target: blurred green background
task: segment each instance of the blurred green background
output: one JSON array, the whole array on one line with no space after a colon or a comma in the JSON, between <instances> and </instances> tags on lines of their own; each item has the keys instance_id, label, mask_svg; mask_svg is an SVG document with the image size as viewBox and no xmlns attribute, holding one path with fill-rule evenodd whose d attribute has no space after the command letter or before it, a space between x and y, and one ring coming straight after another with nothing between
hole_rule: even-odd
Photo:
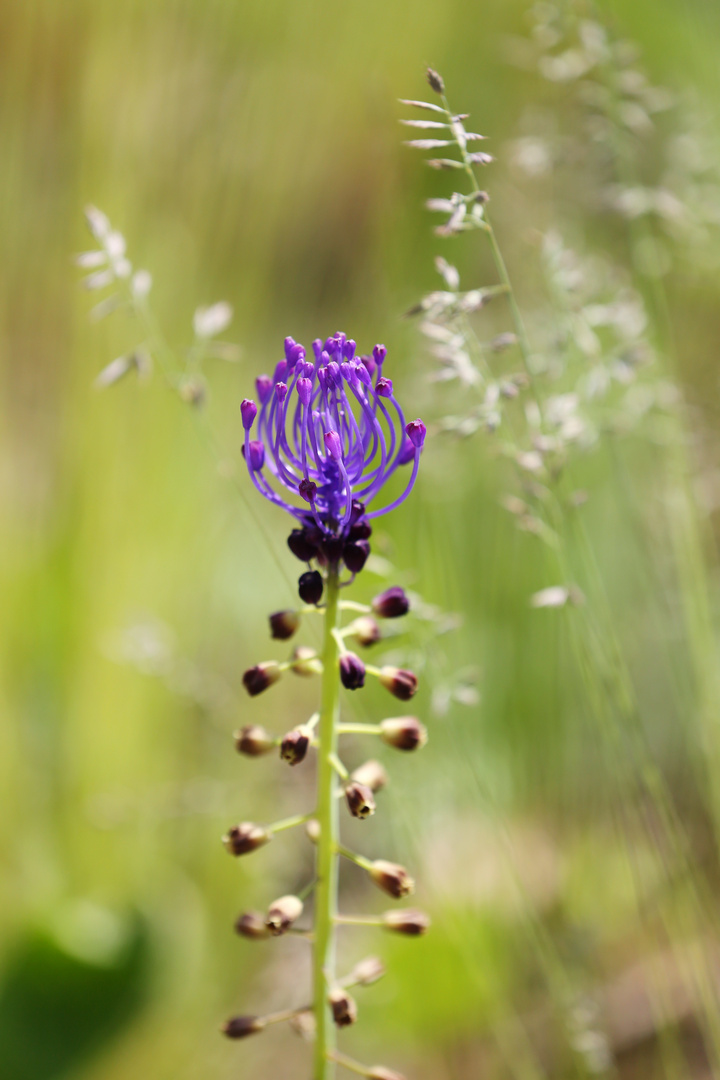
<instances>
[{"instance_id":1,"label":"blurred green background","mask_svg":"<svg viewBox=\"0 0 720 1080\"><path fill-rule=\"evenodd\" d=\"M246 943L232 933L234 916L302 885L311 862L307 843L290 833L250 860L228 860L218 838L234 820L270 820L312 805L312 770L238 758L231 731L252 720L282 732L313 712L316 683L288 679L251 705L239 682L246 666L281 654L266 638L266 613L292 604L298 566L285 547L288 524L255 496L239 468L239 405L259 371L272 370L286 333L303 342L343 329L365 349L382 340L408 412L435 419L451 407L454 391L426 382L432 364L414 323L401 314L438 283L433 256L456 258L471 282L495 280L481 243L435 238L421 202L453 187L402 145L397 98L425 96L424 67L442 71L455 108L468 110L499 161L486 175L495 225L525 304L538 300L532 231L569 220L591 246L628 261L626 229L583 211L581 190L559 198L510 170L506 145L527 131L529 105L545 104L561 128L574 122L569 92L509 63L509 38L530 33L526 0L348 2L268 0L8 0L0 6L0 349L2 353L0 740L0 1074L7 1080L307 1077L308 1048L283 1029L236 1046L216 1033L226 1016L297 1004L308 991L305 942ZM589 720L565 612L531 610L527 596L552 583L542 549L499 506L508 478L488 439L432 439L413 498L381 525L374 548L397 568L393 578L464 621L462 629L428 642L417 710L432 732L420 758L382 755L394 778L378 816L351 834L370 853L408 863L419 881L418 904L433 913L434 932L419 943L383 938L364 930L343 935L346 960L380 951L390 974L360 998L361 1023L343 1040L351 1053L401 1068L417 1080L546 1075L713 1076L716 966L692 967L718 947L704 902L718 879L710 807L718 775L697 668L683 612L688 577L714 610L717 576L712 539L713 505L697 512L706 568L692 551L682 571L669 538L676 507L664 457L642 437L618 443L578 463L574 480L592 493L585 513L619 639L635 682L647 742L693 845L677 863L636 827L637 800L623 789L623 770ZM137 344L138 329L120 313L94 326L70 256L89 247L81 210L88 201L100 206L126 237L132 262L152 271L154 312L179 354L191 342L194 307L226 298L236 311L228 337L242 347L239 363L210 362L206 414L219 451L213 457L185 405L156 377L97 391L92 382L105 363ZM689 486L718 469L719 239L713 237L707 271L680 260L665 281L687 415ZM651 81L696 94L718 132L720 9L708 0L613 0L598 10L611 27L639 43ZM480 704L432 708L463 669L477 669ZM348 904L382 911L382 900L348 872ZM644 1010L654 1019L623 1043L621 1021ZM353 711L372 718L388 703L370 689ZM384 583L368 572L356 598L368 598ZM626 799L630 823L623 843L615 820ZM606 989L616 1022L593 1012ZM620 1029L609 1063L596 1049ZM662 833L654 803L638 814ZM688 980L678 991L667 948ZM716 666L715 644L706 641L705 666Z\"/></svg>"}]
</instances>

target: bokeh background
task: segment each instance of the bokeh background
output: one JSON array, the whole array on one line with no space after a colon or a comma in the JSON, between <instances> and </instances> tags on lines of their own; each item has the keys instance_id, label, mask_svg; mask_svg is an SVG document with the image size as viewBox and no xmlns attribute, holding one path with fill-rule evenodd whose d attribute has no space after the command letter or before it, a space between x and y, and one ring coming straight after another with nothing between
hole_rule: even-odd
<instances>
[{"instance_id":1,"label":"bokeh background","mask_svg":"<svg viewBox=\"0 0 720 1080\"><path fill-rule=\"evenodd\" d=\"M250 860L229 860L218 838L237 819L271 820L312 804L312 769L238 758L231 737L238 724L258 721L281 733L312 713L316 684L289 678L250 705L239 680L246 666L281 654L266 636L266 613L291 604L298 565L284 546L288 524L255 497L239 464L239 405L259 371L272 370L286 333L303 342L342 328L365 349L382 340L408 412L435 420L458 405L458 391L426 380L434 362L406 310L438 283L433 256L452 257L472 283L496 280L481 239L435 237L422 200L453 188L402 144L397 98L425 96L424 66L442 71L454 106L470 113L499 161L486 174L495 225L524 306L539 307L536 234L554 226L625 265L656 312L659 278L640 273L630 226L586 202L588 175L570 159L562 183L515 168L518 140L546 131L583 138L572 90L517 62L532 27L527 0L346 0L121 0L6 0L0 7L0 348L2 352L0 739L0 1073L9 1080L307 1077L309 1048L285 1029L236 1045L217 1035L227 1015L301 1003L308 990L305 942L246 943L232 933L235 915L303 884L311 855L303 838L289 833ZM533 610L529 595L554 584L541 542L519 529L500 501L513 484L489 437L430 439L414 497L381 525L374 545L397 581L462 621L460 628L401 640L424 670L416 709L432 732L422 756L382 755L393 781L373 822L347 832L367 851L409 864L419 881L418 903L434 916L434 932L417 943L355 930L342 936L346 961L379 951L389 963L385 980L360 996L361 1023L343 1041L349 1051L425 1080L582 1075L715 1076L718 1040L714 790L718 784L715 614L718 441L719 234L708 228L701 255L668 247L655 339L664 375L678 379L685 405L665 442L638 431L575 461L573 481L591 495L583 512L611 621L638 697L641 753L598 733L572 642L580 631L569 611ZM89 245L81 210L95 202L125 235L131 260L153 273L152 307L180 362L191 340L194 308L223 298L235 311L225 339L240 344L240 359L208 361L204 416L169 391L159 373L97 391L97 372L138 343L138 327L121 313L93 325L71 256ZM709 148L720 133L720 9L708 0L607 0L593 16L638 44L649 79L695 101ZM383 899L349 871L347 905L382 911ZM352 713L376 717L388 701L370 688ZM368 570L356 596L370 598L386 581ZM492 310L497 331L507 329L507 312ZM651 148L642 168L661 170Z\"/></svg>"}]
</instances>

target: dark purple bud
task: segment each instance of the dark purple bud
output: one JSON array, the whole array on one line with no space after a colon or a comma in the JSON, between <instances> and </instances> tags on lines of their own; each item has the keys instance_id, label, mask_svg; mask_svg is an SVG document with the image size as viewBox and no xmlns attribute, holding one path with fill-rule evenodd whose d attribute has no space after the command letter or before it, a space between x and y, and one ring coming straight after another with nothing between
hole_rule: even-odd
<instances>
[{"instance_id":1,"label":"dark purple bud","mask_svg":"<svg viewBox=\"0 0 720 1080\"><path fill-rule=\"evenodd\" d=\"M304 361L306 353L304 348L301 344L296 344L291 347L287 356L288 366L289 370L292 370L298 362Z\"/></svg>"},{"instance_id":2,"label":"dark purple bud","mask_svg":"<svg viewBox=\"0 0 720 1080\"><path fill-rule=\"evenodd\" d=\"M245 671L242 677L242 682L250 696L256 696L265 690L271 685L280 679L281 673L279 666L276 661L269 661L260 664Z\"/></svg>"},{"instance_id":3,"label":"dark purple bud","mask_svg":"<svg viewBox=\"0 0 720 1080\"><path fill-rule=\"evenodd\" d=\"M265 455L264 446L262 442L258 440L249 440L249 468L253 471L259 471L263 468ZM247 461L247 457L244 443L241 448L242 457Z\"/></svg>"},{"instance_id":4,"label":"dark purple bud","mask_svg":"<svg viewBox=\"0 0 720 1080\"><path fill-rule=\"evenodd\" d=\"M391 397L393 393L393 384L391 379L383 377L381 377L377 383L376 389L379 396L387 398Z\"/></svg>"},{"instance_id":5,"label":"dark purple bud","mask_svg":"<svg viewBox=\"0 0 720 1080\"><path fill-rule=\"evenodd\" d=\"M345 544L343 550L343 558L346 566L351 573L359 573L363 568L370 553L370 546L367 540L359 540L351 542Z\"/></svg>"},{"instance_id":6,"label":"dark purple bud","mask_svg":"<svg viewBox=\"0 0 720 1080\"><path fill-rule=\"evenodd\" d=\"M400 900L414 891L414 881L403 866L383 860L375 860L369 870L370 876L376 885L391 896Z\"/></svg>"},{"instance_id":7,"label":"dark purple bud","mask_svg":"<svg viewBox=\"0 0 720 1080\"><path fill-rule=\"evenodd\" d=\"M333 459L337 461L342 459L342 443L340 437L336 431L329 431L325 433L324 439L327 451Z\"/></svg>"},{"instance_id":8,"label":"dark purple bud","mask_svg":"<svg viewBox=\"0 0 720 1080\"><path fill-rule=\"evenodd\" d=\"M277 745L276 740L262 727L258 725L248 725L234 733L235 745L238 752L251 757L260 756L269 752Z\"/></svg>"},{"instance_id":9,"label":"dark purple bud","mask_svg":"<svg viewBox=\"0 0 720 1080\"><path fill-rule=\"evenodd\" d=\"M310 539L305 529L293 529L287 541L289 547L292 553L299 559L304 562L309 562L317 553L317 547Z\"/></svg>"},{"instance_id":10,"label":"dark purple bud","mask_svg":"<svg viewBox=\"0 0 720 1080\"><path fill-rule=\"evenodd\" d=\"M244 399L241 404L241 412L243 427L246 430L250 430L257 414L257 407L255 403L252 399Z\"/></svg>"},{"instance_id":11,"label":"dark purple bud","mask_svg":"<svg viewBox=\"0 0 720 1080\"><path fill-rule=\"evenodd\" d=\"M261 404L267 400L272 390L272 380L268 375L262 374L256 380L256 386L257 394Z\"/></svg>"},{"instance_id":12,"label":"dark purple bud","mask_svg":"<svg viewBox=\"0 0 720 1080\"><path fill-rule=\"evenodd\" d=\"M323 593L323 579L321 575L317 570L303 572L298 581L298 592L301 600L307 604L317 605L321 600Z\"/></svg>"},{"instance_id":13,"label":"dark purple bud","mask_svg":"<svg viewBox=\"0 0 720 1080\"><path fill-rule=\"evenodd\" d=\"M366 671L365 666L359 657L352 652L348 652L341 657L339 663L341 682L346 689L354 690L364 687Z\"/></svg>"},{"instance_id":14,"label":"dark purple bud","mask_svg":"<svg viewBox=\"0 0 720 1080\"><path fill-rule=\"evenodd\" d=\"M321 546L323 556L326 562L332 565L337 564L343 553L344 541L341 537L329 536L323 539Z\"/></svg>"},{"instance_id":15,"label":"dark purple bud","mask_svg":"<svg viewBox=\"0 0 720 1080\"><path fill-rule=\"evenodd\" d=\"M263 1030L265 1026L265 1022L262 1018L254 1016L236 1016L228 1020L221 1030L228 1038L235 1039L240 1039Z\"/></svg>"},{"instance_id":16,"label":"dark purple bud","mask_svg":"<svg viewBox=\"0 0 720 1080\"><path fill-rule=\"evenodd\" d=\"M373 349L373 357L377 365L381 366L387 354L387 348L382 344L376 344Z\"/></svg>"},{"instance_id":17,"label":"dark purple bud","mask_svg":"<svg viewBox=\"0 0 720 1080\"><path fill-rule=\"evenodd\" d=\"M266 925L268 929L274 936L278 936L286 932L297 920L303 913L303 904L299 897L292 895L286 895L273 902L269 907L266 919Z\"/></svg>"},{"instance_id":18,"label":"dark purple bud","mask_svg":"<svg viewBox=\"0 0 720 1080\"><path fill-rule=\"evenodd\" d=\"M317 369L317 373L319 384L323 391L326 391L327 387L327 371L326 367L321 367ZM315 420L317 415L313 411L313 419ZM323 356L327 354L323 354Z\"/></svg>"},{"instance_id":19,"label":"dark purple bud","mask_svg":"<svg viewBox=\"0 0 720 1080\"><path fill-rule=\"evenodd\" d=\"M372 528L367 518L361 518L354 524L350 528L347 533L347 541L352 542L360 540L367 540L372 534Z\"/></svg>"},{"instance_id":20,"label":"dark purple bud","mask_svg":"<svg viewBox=\"0 0 720 1080\"><path fill-rule=\"evenodd\" d=\"M240 856L254 851L268 843L272 838L272 834L257 824L246 822L233 826L223 838L223 843L230 854Z\"/></svg>"},{"instance_id":21,"label":"dark purple bud","mask_svg":"<svg viewBox=\"0 0 720 1080\"><path fill-rule=\"evenodd\" d=\"M312 481L305 477L300 483L298 487L298 491L301 497L307 502L311 503L315 500L317 489L317 485Z\"/></svg>"},{"instance_id":22,"label":"dark purple bud","mask_svg":"<svg viewBox=\"0 0 720 1080\"><path fill-rule=\"evenodd\" d=\"M430 918L423 912L411 909L393 910L382 913L383 928L410 936L423 936L430 927Z\"/></svg>"},{"instance_id":23,"label":"dark purple bud","mask_svg":"<svg viewBox=\"0 0 720 1080\"><path fill-rule=\"evenodd\" d=\"M349 521L351 526L355 524L358 520L364 516L365 512L365 505L360 501L356 499L352 500L350 517Z\"/></svg>"},{"instance_id":24,"label":"dark purple bud","mask_svg":"<svg viewBox=\"0 0 720 1080\"><path fill-rule=\"evenodd\" d=\"M273 383L276 384L280 382L284 382L287 374L288 365L286 360L280 360L276 366L273 377Z\"/></svg>"},{"instance_id":25,"label":"dark purple bud","mask_svg":"<svg viewBox=\"0 0 720 1080\"><path fill-rule=\"evenodd\" d=\"M408 464L414 460L415 456L415 447L410 438L406 436L400 449L397 456L397 464L400 466Z\"/></svg>"},{"instance_id":26,"label":"dark purple bud","mask_svg":"<svg viewBox=\"0 0 720 1080\"><path fill-rule=\"evenodd\" d=\"M377 366L373 357L368 355L364 355L359 358L372 379L377 369Z\"/></svg>"},{"instance_id":27,"label":"dark purple bud","mask_svg":"<svg viewBox=\"0 0 720 1080\"><path fill-rule=\"evenodd\" d=\"M345 795L348 807L352 816L361 819L365 819L375 813L376 806L372 790L367 786L356 781L352 781L345 787Z\"/></svg>"},{"instance_id":28,"label":"dark purple bud","mask_svg":"<svg viewBox=\"0 0 720 1080\"><path fill-rule=\"evenodd\" d=\"M318 338L312 341L312 347L316 360L319 360L322 352L323 346L322 340Z\"/></svg>"},{"instance_id":29,"label":"dark purple bud","mask_svg":"<svg viewBox=\"0 0 720 1080\"><path fill-rule=\"evenodd\" d=\"M352 1025L357 1020L357 1007L355 1001L346 990L339 987L331 991L328 998L335 1023L338 1027L344 1027Z\"/></svg>"},{"instance_id":30,"label":"dark purple bud","mask_svg":"<svg viewBox=\"0 0 720 1080\"><path fill-rule=\"evenodd\" d=\"M384 618L394 618L403 616L408 613L410 606L409 600L404 590L398 586L393 586L376 596L372 601L372 609L377 616Z\"/></svg>"},{"instance_id":31,"label":"dark purple bud","mask_svg":"<svg viewBox=\"0 0 720 1080\"><path fill-rule=\"evenodd\" d=\"M275 385L275 390L278 401L282 404L287 396L288 390L286 383L282 382L277 382Z\"/></svg>"},{"instance_id":32,"label":"dark purple bud","mask_svg":"<svg viewBox=\"0 0 720 1080\"><path fill-rule=\"evenodd\" d=\"M298 396L302 404L306 406L310 403L312 395L312 383L310 379L305 377L300 377L297 382L297 388Z\"/></svg>"},{"instance_id":33,"label":"dark purple bud","mask_svg":"<svg viewBox=\"0 0 720 1080\"><path fill-rule=\"evenodd\" d=\"M270 936L270 932L265 923L265 917L259 913L255 912L247 912L240 915L236 920L234 926L235 930L239 935L252 940L259 940L266 939Z\"/></svg>"},{"instance_id":34,"label":"dark purple bud","mask_svg":"<svg viewBox=\"0 0 720 1080\"><path fill-rule=\"evenodd\" d=\"M422 420L418 418L407 424L405 430L407 435L414 447L421 449L424 443L426 432L426 427Z\"/></svg>"},{"instance_id":35,"label":"dark purple bud","mask_svg":"<svg viewBox=\"0 0 720 1080\"><path fill-rule=\"evenodd\" d=\"M284 348L285 356L286 360L290 361L290 352L292 348L295 344L295 339L291 336L287 336L284 340Z\"/></svg>"},{"instance_id":36,"label":"dark purple bud","mask_svg":"<svg viewBox=\"0 0 720 1080\"><path fill-rule=\"evenodd\" d=\"M381 723L381 738L387 744L401 750L410 751L423 747L427 741L427 731L424 725L415 717L409 716L385 719Z\"/></svg>"},{"instance_id":37,"label":"dark purple bud","mask_svg":"<svg viewBox=\"0 0 720 1080\"><path fill-rule=\"evenodd\" d=\"M269 616L270 630L272 638L278 640L287 640L293 636L299 627L300 623L300 617L295 611L289 610L286 610L273 613Z\"/></svg>"},{"instance_id":38,"label":"dark purple bud","mask_svg":"<svg viewBox=\"0 0 720 1080\"><path fill-rule=\"evenodd\" d=\"M342 350L343 359L350 360L354 359L356 348L356 341L349 339L343 343Z\"/></svg>"},{"instance_id":39,"label":"dark purple bud","mask_svg":"<svg viewBox=\"0 0 720 1080\"><path fill-rule=\"evenodd\" d=\"M390 666L385 666L380 671L379 680L384 687L400 700L405 701L410 700L417 691L418 683L417 676L411 671Z\"/></svg>"},{"instance_id":40,"label":"dark purple bud","mask_svg":"<svg viewBox=\"0 0 720 1080\"><path fill-rule=\"evenodd\" d=\"M429 85L438 95L443 95L445 91L444 82L439 73L428 66L426 77Z\"/></svg>"},{"instance_id":41,"label":"dark purple bud","mask_svg":"<svg viewBox=\"0 0 720 1080\"><path fill-rule=\"evenodd\" d=\"M282 740L280 748L280 758L292 766L302 762L306 756L310 741L310 733L306 727L299 727L287 733Z\"/></svg>"}]
</instances>

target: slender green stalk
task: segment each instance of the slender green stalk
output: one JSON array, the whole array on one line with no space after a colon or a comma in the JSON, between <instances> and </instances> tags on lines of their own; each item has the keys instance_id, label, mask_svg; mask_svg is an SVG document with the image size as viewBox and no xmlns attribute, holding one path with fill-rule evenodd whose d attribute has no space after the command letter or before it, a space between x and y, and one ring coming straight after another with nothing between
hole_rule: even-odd
<instances>
[{"instance_id":1,"label":"slender green stalk","mask_svg":"<svg viewBox=\"0 0 720 1080\"><path fill-rule=\"evenodd\" d=\"M339 648L335 634L339 618L339 588L337 571L330 571L327 578L323 657L323 669L319 737L316 817L320 827L317 849L317 883L315 891L314 962L313 993L316 1030L313 1080L330 1080L335 1071L331 1055L335 1049L335 1031L328 1005L328 990L335 980L335 921L337 913L338 866L338 801L336 797L337 775L334 763L337 756L340 681L338 664Z\"/></svg>"}]
</instances>

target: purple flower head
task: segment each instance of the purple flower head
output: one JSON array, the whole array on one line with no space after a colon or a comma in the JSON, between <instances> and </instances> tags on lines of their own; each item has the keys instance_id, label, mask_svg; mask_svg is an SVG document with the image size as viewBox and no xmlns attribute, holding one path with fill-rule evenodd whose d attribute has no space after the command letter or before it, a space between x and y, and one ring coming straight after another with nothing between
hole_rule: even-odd
<instances>
[{"instance_id":1,"label":"purple flower head","mask_svg":"<svg viewBox=\"0 0 720 1080\"><path fill-rule=\"evenodd\" d=\"M393 509L404 501L415 483L426 429L419 419L408 424L394 394L392 381L381 375L386 348L376 344L370 357L357 357L355 342L339 332L323 341L317 338L312 347L313 363L302 346L289 337L284 342L285 358L278 363L272 378L260 376L257 381L259 408L247 398L241 407L246 440L244 454L254 484L262 495L297 518L302 532L314 531L312 542L290 545L306 556L313 547L332 563L345 544L352 544L346 563L360 566L366 556L366 541L371 531L369 520ZM412 463L412 470L404 491L388 505L378 507L382 488L400 466ZM257 417L254 441L249 435Z\"/></svg>"}]
</instances>

